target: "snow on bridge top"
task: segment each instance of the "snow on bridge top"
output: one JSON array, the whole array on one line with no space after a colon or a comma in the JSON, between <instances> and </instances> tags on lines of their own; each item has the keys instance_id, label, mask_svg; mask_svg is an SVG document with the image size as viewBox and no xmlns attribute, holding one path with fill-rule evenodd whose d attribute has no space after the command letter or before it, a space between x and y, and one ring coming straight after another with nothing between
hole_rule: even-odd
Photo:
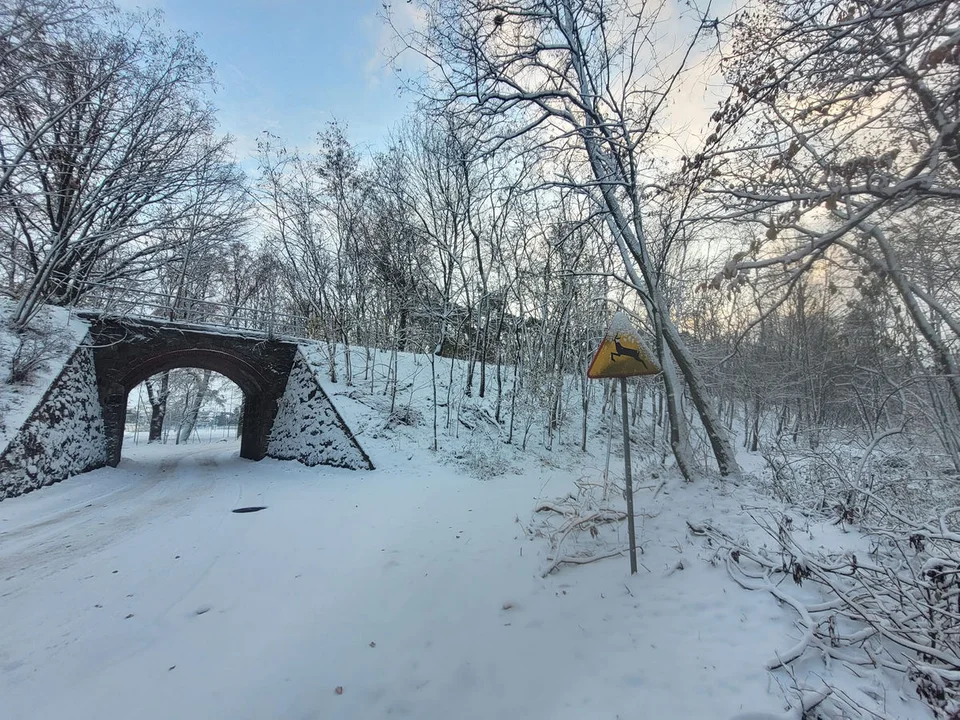
<instances>
[{"instance_id":1,"label":"snow on bridge top","mask_svg":"<svg viewBox=\"0 0 960 720\"><path fill-rule=\"evenodd\" d=\"M88 307L79 308L76 314L82 317L111 319L129 324L142 323L155 327L162 324L211 333L296 340L310 337L310 318L256 307L249 307L192 298L179 297L157 292L93 284L86 298Z\"/></svg>"},{"instance_id":2,"label":"snow on bridge top","mask_svg":"<svg viewBox=\"0 0 960 720\"><path fill-rule=\"evenodd\" d=\"M145 315L127 314L119 314L101 310L79 309L74 314L82 320L91 321L110 321L132 329L138 327L161 329L165 328L176 330L196 332L205 334L262 341L271 340L296 344L309 339L305 337L306 327L299 333L283 332L288 326L281 326L279 331L266 324L263 328L235 326L210 322L196 322Z\"/></svg>"}]
</instances>

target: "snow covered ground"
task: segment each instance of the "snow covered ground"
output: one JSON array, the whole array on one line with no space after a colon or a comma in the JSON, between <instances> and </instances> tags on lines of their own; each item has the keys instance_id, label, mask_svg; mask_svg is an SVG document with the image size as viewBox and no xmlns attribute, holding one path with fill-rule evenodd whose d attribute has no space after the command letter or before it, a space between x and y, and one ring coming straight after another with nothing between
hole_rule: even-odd
<instances>
[{"instance_id":1,"label":"snow covered ground","mask_svg":"<svg viewBox=\"0 0 960 720\"><path fill-rule=\"evenodd\" d=\"M554 451L508 445L481 421L472 432L455 421L442 432L440 453L430 451L429 365L403 355L398 406L415 411L391 417L382 382L326 388L378 468L369 473L287 462L240 460L235 442L158 447L126 443L121 467L96 471L0 504L0 718L147 718L485 718L779 718L798 698L788 674L766 672L766 663L800 639L794 612L767 593L743 590L714 562L716 550L688 532L686 520L707 521L761 544L752 518L772 504L749 489L706 480L689 486L638 446L634 451L641 572L631 578L625 555L546 573L556 556L547 539L556 514L535 510L576 490L576 482L601 478L606 447L602 425L593 418L589 453L579 453L576 424ZM810 653L794 670L808 687L824 676L887 714L872 717L930 717L924 708L877 671L865 670L859 677ZM566 540L567 553L589 546L627 547L624 523L610 523L598 536ZM482 414L482 401L453 397L472 425ZM828 542L856 542L834 528L818 526L809 533ZM237 515L232 509L265 505L262 511ZM620 472L614 446L613 474Z\"/></svg>"},{"instance_id":2,"label":"snow covered ground","mask_svg":"<svg viewBox=\"0 0 960 720\"><path fill-rule=\"evenodd\" d=\"M726 717L745 709L780 709L782 700L769 692L762 662L790 625L772 600L730 586L715 594L721 571L698 564L664 578L664 571L692 550L672 516L646 522L641 537L649 570L630 579L625 558L541 577L543 543L526 540L518 522L561 475L554 469L482 482L435 463L394 454L374 473L239 460L235 445L133 448L118 470L100 470L0 505L0 604L7 622L0 638L0 693L6 718L371 718L392 715L426 718ZM664 501L713 503L707 489L679 488ZM233 514L232 508L266 505L259 513Z\"/></svg>"}]
</instances>

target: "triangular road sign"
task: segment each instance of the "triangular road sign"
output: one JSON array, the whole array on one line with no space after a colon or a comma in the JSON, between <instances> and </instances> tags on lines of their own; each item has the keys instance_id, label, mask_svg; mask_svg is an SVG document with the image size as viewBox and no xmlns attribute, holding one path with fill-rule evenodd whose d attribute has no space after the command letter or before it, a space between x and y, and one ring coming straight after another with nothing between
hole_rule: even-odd
<instances>
[{"instance_id":1,"label":"triangular road sign","mask_svg":"<svg viewBox=\"0 0 960 720\"><path fill-rule=\"evenodd\" d=\"M643 345L637 332L628 318L622 311L618 311L611 321L609 328L588 369L587 376L592 379L629 377L644 375L654 375L660 372L660 368L652 358L652 353Z\"/></svg>"}]
</instances>

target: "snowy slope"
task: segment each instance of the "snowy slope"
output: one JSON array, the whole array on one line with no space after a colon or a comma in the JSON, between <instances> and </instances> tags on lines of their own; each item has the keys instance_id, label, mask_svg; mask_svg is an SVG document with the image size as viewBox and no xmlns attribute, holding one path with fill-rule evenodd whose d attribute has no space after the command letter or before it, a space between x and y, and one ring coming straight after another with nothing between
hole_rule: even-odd
<instances>
[{"instance_id":1,"label":"snowy slope","mask_svg":"<svg viewBox=\"0 0 960 720\"><path fill-rule=\"evenodd\" d=\"M812 644L791 667L766 674L764 670L805 638L794 611L765 592L747 592L746 605L732 605L745 591L730 580L717 547L691 534L688 523L714 525L743 543L775 556L777 545L764 529L788 517L807 551L870 554L871 540L835 525L833 520L773 501L764 461L758 455L741 451L741 465L751 471L740 485L715 481L693 486L682 483L670 457L650 452L648 417L653 414L648 402L633 430L638 542L643 550L640 575L655 578L636 609L648 608L668 637L684 638L686 629L696 627L698 639L715 632L718 624L728 625L719 647L737 648L742 637L728 626L751 621L750 603L775 606L767 618L780 628L761 623L759 630L747 628L748 653L763 648L764 658L758 665L741 664L736 652L722 656L745 677L760 673L779 707L773 717L794 717L799 706L831 685L830 712L849 717L907 718L931 716L912 686L895 673L830 661ZM533 509L553 505L565 510L597 500L604 475L608 433L612 431L608 506L623 508L619 419L604 417L599 383L592 384L597 396L591 401L588 451L581 454L577 380L571 378L568 405L572 409L552 451L543 449L536 421L527 452L505 442L505 423L493 427L494 392L485 399L464 396L465 364L443 360L437 362L437 395L440 399L440 452L433 454L436 461L476 478L539 478L542 483L535 506L516 516L527 536L547 544L539 558L538 572L570 578L599 575L618 583L627 566L626 554L585 566L558 565L558 560L591 558L628 545L623 522L599 527L599 534L568 531L572 517ZM388 356L381 355L370 378L361 372L366 360L363 350L353 350L354 387L343 385L343 349L338 361L342 383L327 386L339 409L377 462L382 462L376 447L387 445L386 457L402 456L412 463L431 446L430 422L432 393L428 361L424 357L400 354L397 398L390 413ZM815 605L824 599L813 587L789 583L784 595ZM769 698L742 703L748 713L769 704ZM324 347L315 346L313 361L318 368L324 364ZM452 377L450 420L447 424L447 386ZM683 592L692 594L688 607L683 607ZM417 420L413 427L397 418ZM661 618L655 608L668 608ZM680 597L671 583L679 583ZM560 536L562 548L553 547Z\"/></svg>"},{"instance_id":2,"label":"snowy slope","mask_svg":"<svg viewBox=\"0 0 960 720\"><path fill-rule=\"evenodd\" d=\"M10 299L0 297L0 455L5 450L7 445L25 421L81 342L88 330L88 325L64 308L46 307L34 321L30 327L43 335L41 351L45 358L40 369L29 384L11 384L6 382L10 370L10 366L19 343L16 335L10 331L7 322L13 308Z\"/></svg>"}]
</instances>

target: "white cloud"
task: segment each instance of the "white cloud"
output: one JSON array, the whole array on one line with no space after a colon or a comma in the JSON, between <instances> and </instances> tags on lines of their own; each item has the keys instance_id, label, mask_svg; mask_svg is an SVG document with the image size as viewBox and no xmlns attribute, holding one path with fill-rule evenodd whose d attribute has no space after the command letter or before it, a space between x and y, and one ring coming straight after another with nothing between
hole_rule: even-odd
<instances>
[{"instance_id":1,"label":"white cloud","mask_svg":"<svg viewBox=\"0 0 960 720\"><path fill-rule=\"evenodd\" d=\"M427 18L419 6L410 2L402 2L398 4L388 4L386 12L369 15L363 19L371 38L372 49L365 68L368 84L373 87L378 87L383 80L395 76L391 64L401 50L401 43L397 35L424 28ZM416 71L420 65L415 58L406 58L407 69L401 68L401 72Z\"/></svg>"}]
</instances>

